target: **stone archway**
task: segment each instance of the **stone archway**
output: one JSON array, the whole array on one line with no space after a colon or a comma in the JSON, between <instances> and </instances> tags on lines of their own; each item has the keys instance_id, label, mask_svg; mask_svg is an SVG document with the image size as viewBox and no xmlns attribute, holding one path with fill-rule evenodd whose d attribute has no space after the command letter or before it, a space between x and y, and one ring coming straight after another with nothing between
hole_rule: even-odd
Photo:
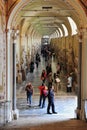
<instances>
[{"instance_id":1,"label":"stone archway","mask_svg":"<svg viewBox=\"0 0 87 130\"><path fill-rule=\"evenodd\" d=\"M74 13L76 13L74 18L75 20L76 22L77 20L78 26L78 30L80 33L80 29L79 28L83 26L83 28L84 28L87 22L86 23L87 19L86 16L83 10L82 9L82 8L78 2L76 1L75 0L76 3L73 2L75 1L69 1L67 0L66 3L69 4L73 9L74 7ZM17 17L18 13L16 12L20 12L22 8L26 5L27 2L28 4L28 0L20 2L14 7L14 8L11 13L8 20L7 28L9 29L13 29L13 26L16 30L17 28L17 24L18 26L17 21ZM8 42L9 43L14 42L11 40L13 40L10 34L9 35L10 39L9 37ZM77 16L79 13L79 17L81 21L78 22ZM10 46L8 49L9 51L12 50L12 45L10 49ZM13 85L11 84L13 83L9 84L11 86ZM11 67L12 67L12 63L11 63ZM10 76L8 75L8 77L12 77ZM12 60L11 60L11 62L14 61ZM10 81L9 79L8 83ZM85 16L85 21L84 19ZM18 22L20 21L19 19ZM9 63L10 66L10 61ZM78 4L78 8L77 6ZM32 22L31 20L30 22ZM10 57L10 55L8 56ZM12 81L12 79L10 80ZM24 26L23 27L24 29ZM23 33L23 30L22 31ZM12 59L12 56L11 58ZM11 74L12 76L12 73Z\"/></svg>"}]
</instances>

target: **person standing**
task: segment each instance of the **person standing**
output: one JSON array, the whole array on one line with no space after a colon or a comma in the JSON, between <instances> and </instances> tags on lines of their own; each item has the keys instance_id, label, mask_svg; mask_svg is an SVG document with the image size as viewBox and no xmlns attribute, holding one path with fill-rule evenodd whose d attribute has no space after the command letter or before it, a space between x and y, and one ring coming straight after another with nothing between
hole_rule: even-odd
<instances>
[{"instance_id":1,"label":"person standing","mask_svg":"<svg viewBox=\"0 0 87 130\"><path fill-rule=\"evenodd\" d=\"M67 92L72 92L72 76L69 74L68 73L67 80Z\"/></svg>"},{"instance_id":2,"label":"person standing","mask_svg":"<svg viewBox=\"0 0 87 130\"><path fill-rule=\"evenodd\" d=\"M48 63L47 67L46 65L46 70L47 75L48 77L49 73L52 73L52 68L50 63Z\"/></svg>"},{"instance_id":3,"label":"person standing","mask_svg":"<svg viewBox=\"0 0 87 130\"><path fill-rule=\"evenodd\" d=\"M39 63L40 62L36 61L36 67L38 68Z\"/></svg>"},{"instance_id":4,"label":"person standing","mask_svg":"<svg viewBox=\"0 0 87 130\"><path fill-rule=\"evenodd\" d=\"M61 68L59 61L57 64L57 72L58 76L60 76Z\"/></svg>"},{"instance_id":5,"label":"person standing","mask_svg":"<svg viewBox=\"0 0 87 130\"><path fill-rule=\"evenodd\" d=\"M61 87L60 83L60 79L59 79L58 75L56 75L55 80L55 84L56 92L58 92L58 91Z\"/></svg>"},{"instance_id":6,"label":"person standing","mask_svg":"<svg viewBox=\"0 0 87 130\"><path fill-rule=\"evenodd\" d=\"M34 63L35 62L31 61L30 66L30 73L33 73L34 69Z\"/></svg>"},{"instance_id":7,"label":"person standing","mask_svg":"<svg viewBox=\"0 0 87 130\"><path fill-rule=\"evenodd\" d=\"M50 84L48 92L48 103L47 110L47 114L52 114L53 113L56 114L58 113L56 112L55 111L54 98L54 89L52 85L53 84ZM50 109L52 106L52 113L50 111Z\"/></svg>"},{"instance_id":8,"label":"person standing","mask_svg":"<svg viewBox=\"0 0 87 130\"><path fill-rule=\"evenodd\" d=\"M25 90L26 92L27 98L27 102L29 105L30 106L31 106L32 100L33 91L33 87L31 83L28 83L26 86Z\"/></svg>"},{"instance_id":9,"label":"person standing","mask_svg":"<svg viewBox=\"0 0 87 130\"><path fill-rule=\"evenodd\" d=\"M44 85L44 87L42 91L43 99L42 108L46 107L45 106L45 102L46 98L48 95L48 87Z\"/></svg>"},{"instance_id":10,"label":"person standing","mask_svg":"<svg viewBox=\"0 0 87 130\"><path fill-rule=\"evenodd\" d=\"M45 96L46 90L45 92L46 87L44 83L42 83L42 85L38 87L40 91L39 106L40 107L44 108L45 106L46 94Z\"/></svg>"},{"instance_id":11,"label":"person standing","mask_svg":"<svg viewBox=\"0 0 87 130\"><path fill-rule=\"evenodd\" d=\"M36 66L38 69L38 67L40 60L40 56L37 52L36 54L36 59L35 57L36 61Z\"/></svg>"},{"instance_id":12,"label":"person standing","mask_svg":"<svg viewBox=\"0 0 87 130\"><path fill-rule=\"evenodd\" d=\"M43 69L41 75L42 84L43 83L45 83L46 77L46 73L45 69Z\"/></svg>"},{"instance_id":13,"label":"person standing","mask_svg":"<svg viewBox=\"0 0 87 130\"><path fill-rule=\"evenodd\" d=\"M50 84L51 86L53 82L52 73L53 72L50 72L47 77L47 83L49 85L47 85L49 89Z\"/></svg>"}]
</instances>

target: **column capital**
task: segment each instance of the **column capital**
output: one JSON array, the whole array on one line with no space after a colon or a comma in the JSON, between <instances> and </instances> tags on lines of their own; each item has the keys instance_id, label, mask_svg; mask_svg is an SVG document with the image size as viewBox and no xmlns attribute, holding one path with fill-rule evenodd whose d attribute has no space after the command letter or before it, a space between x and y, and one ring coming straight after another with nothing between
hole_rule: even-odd
<instances>
[{"instance_id":1,"label":"column capital","mask_svg":"<svg viewBox=\"0 0 87 130\"><path fill-rule=\"evenodd\" d=\"M79 30L79 34L85 34L83 33L87 32L87 27L80 27Z\"/></svg>"},{"instance_id":2,"label":"column capital","mask_svg":"<svg viewBox=\"0 0 87 130\"><path fill-rule=\"evenodd\" d=\"M11 28L11 36L13 40L16 40L19 33L19 30L13 28L12 30Z\"/></svg>"},{"instance_id":3,"label":"column capital","mask_svg":"<svg viewBox=\"0 0 87 130\"><path fill-rule=\"evenodd\" d=\"M86 35L87 38L87 27L80 27L78 31L79 42L82 42L83 37Z\"/></svg>"},{"instance_id":4,"label":"column capital","mask_svg":"<svg viewBox=\"0 0 87 130\"><path fill-rule=\"evenodd\" d=\"M84 39L85 38L87 38L87 27L86 27L83 32Z\"/></svg>"}]
</instances>

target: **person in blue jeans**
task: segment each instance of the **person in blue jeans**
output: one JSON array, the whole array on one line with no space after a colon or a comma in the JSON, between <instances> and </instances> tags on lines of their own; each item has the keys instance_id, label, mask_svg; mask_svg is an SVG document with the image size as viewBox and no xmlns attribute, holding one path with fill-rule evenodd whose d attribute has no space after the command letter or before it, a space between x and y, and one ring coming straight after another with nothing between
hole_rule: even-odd
<instances>
[{"instance_id":1,"label":"person in blue jeans","mask_svg":"<svg viewBox=\"0 0 87 130\"><path fill-rule=\"evenodd\" d=\"M54 90L52 85L51 83L48 89L48 101L47 114L51 114L54 113L52 114L57 114L57 112L55 112L54 97ZM52 107L52 113L50 112L50 108Z\"/></svg>"},{"instance_id":2,"label":"person in blue jeans","mask_svg":"<svg viewBox=\"0 0 87 130\"><path fill-rule=\"evenodd\" d=\"M30 107L31 106L32 100L33 91L33 87L31 83L28 83L26 86L25 91L26 89L27 100L27 104L28 102Z\"/></svg>"},{"instance_id":3,"label":"person in blue jeans","mask_svg":"<svg viewBox=\"0 0 87 130\"><path fill-rule=\"evenodd\" d=\"M45 89L46 87L44 83L42 83L42 85L38 87L40 91L40 92L39 105L37 106L44 108L45 106L46 95L45 94Z\"/></svg>"}]
</instances>

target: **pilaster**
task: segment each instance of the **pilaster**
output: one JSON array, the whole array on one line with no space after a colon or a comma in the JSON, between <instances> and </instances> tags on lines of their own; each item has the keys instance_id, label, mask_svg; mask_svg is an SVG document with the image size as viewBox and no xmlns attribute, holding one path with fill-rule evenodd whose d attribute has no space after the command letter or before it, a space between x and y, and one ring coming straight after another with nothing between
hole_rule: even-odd
<instances>
[{"instance_id":1,"label":"pilaster","mask_svg":"<svg viewBox=\"0 0 87 130\"><path fill-rule=\"evenodd\" d=\"M79 69L78 73L79 71L78 76L78 103L77 114L77 118L80 119L84 120L86 119L85 106L85 102L87 98L87 29L81 28L79 34L79 60L78 69Z\"/></svg>"},{"instance_id":2,"label":"pilaster","mask_svg":"<svg viewBox=\"0 0 87 130\"><path fill-rule=\"evenodd\" d=\"M85 102L87 98L87 29L85 29L87 28L83 29L83 37L82 50L82 77L81 82L82 80L81 87L81 98L82 96L81 101L81 110L82 114L81 115L83 120L85 120L86 115L85 110Z\"/></svg>"},{"instance_id":3,"label":"pilaster","mask_svg":"<svg viewBox=\"0 0 87 130\"><path fill-rule=\"evenodd\" d=\"M13 89L12 94L13 98L11 99L13 99L12 104L12 111L13 109L12 113L13 119L17 119L19 117L19 113L16 107L16 43L17 33L16 35L17 31L16 33L17 30L13 29L12 32L12 36L11 34L12 40L12 50L13 54L12 52L13 66L13 77L12 75L13 79L13 87L12 91Z\"/></svg>"}]
</instances>

